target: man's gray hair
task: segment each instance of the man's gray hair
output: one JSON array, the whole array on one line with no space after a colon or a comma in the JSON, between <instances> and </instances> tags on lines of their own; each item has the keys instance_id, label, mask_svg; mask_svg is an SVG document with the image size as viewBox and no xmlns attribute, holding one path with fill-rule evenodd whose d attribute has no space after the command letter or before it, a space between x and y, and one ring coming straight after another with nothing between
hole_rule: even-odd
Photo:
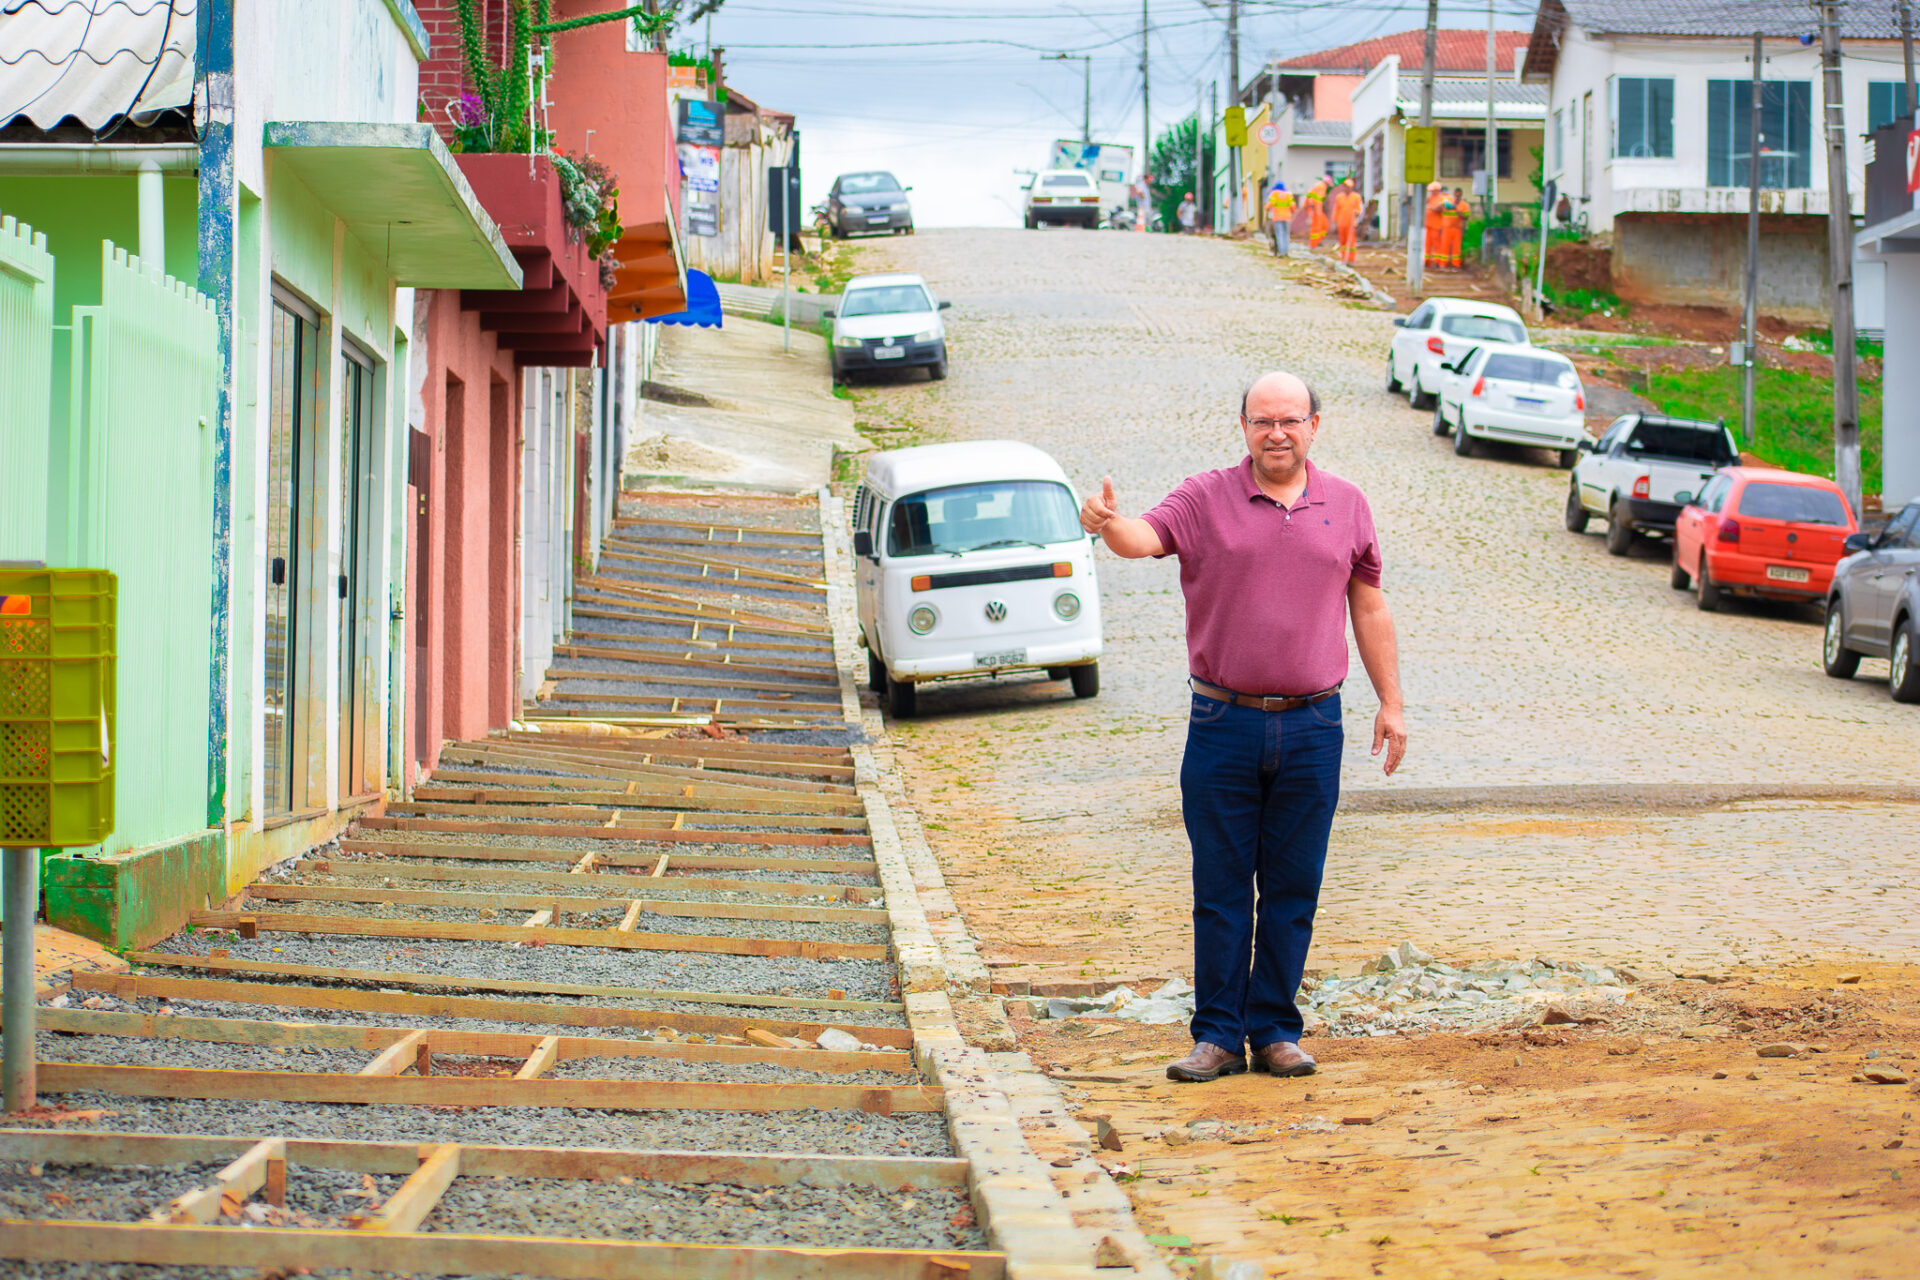
<instances>
[{"instance_id":1,"label":"man's gray hair","mask_svg":"<svg viewBox=\"0 0 1920 1280\"><path fill-rule=\"evenodd\" d=\"M1307 391L1311 415L1318 415L1321 411L1321 403L1316 389L1303 378L1298 375L1289 375L1296 377ZM1243 419L1246 415L1247 403L1252 387L1268 374L1264 373L1257 377L1243 389L1240 410Z\"/></svg>"}]
</instances>

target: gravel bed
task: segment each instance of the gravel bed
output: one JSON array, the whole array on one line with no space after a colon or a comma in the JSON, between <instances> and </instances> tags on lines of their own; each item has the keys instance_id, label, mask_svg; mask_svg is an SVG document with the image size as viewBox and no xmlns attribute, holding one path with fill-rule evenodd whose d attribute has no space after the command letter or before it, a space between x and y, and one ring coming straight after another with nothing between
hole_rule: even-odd
<instances>
[{"instance_id":1,"label":"gravel bed","mask_svg":"<svg viewBox=\"0 0 1920 1280\"><path fill-rule=\"evenodd\" d=\"M254 1003L143 997L131 1005L143 1012L170 1012L198 1016L257 1019L269 1016L302 1022L384 1026L414 1028L424 1023L456 1030L505 1032L516 1034L553 1034L592 1038L653 1039L653 1028L644 1026L555 1024L542 1021L517 1021L504 1018L459 1018L360 1010L338 1010ZM864 1027L903 1028L907 1025L903 1010L833 1010L707 1003L664 999L606 1000L559 996L527 996L504 993L474 993L511 1004L528 1003L627 1008L654 1012L741 1018L755 1022L802 1022L855 1028Z\"/></svg>"},{"instance_id":2,"label":"gravel bed","mask_svg":"<svg viewBox=\"0 0 1920 1280\"><path fill-rule=\"evenodd\" d=\"M366 832L353 838L374 838L385 844L424 846L450 844L508 849L535 848L579 855L596 850L610 854L652 857L663 851L672 856L754 857L756 847L734 844L691 842L658 843L641 840L610 840L593 837L503 833L440 832L421 830ZM870 849L860 846L832 846L781 845L761 847L757 856L787 860L864 860L870 857ZM690 868L689 874L736 877L737 871Z\"/></svg>"},{"instance_id":3,"label":"gravel bed","mask_svg":"<svg viewBox=\"0 0 1920 1280\"><path fill-rule=\"evenodd\" d=\"M881 903L850 903L833 894L799 896L728 890L698 890L673 886L670 876L655 878L643 874L625 877L632 885L584 884L579 886L543 884L519 884L497 881L415 880L389 876L378 882L367 875L350 877L334 873L305 873L261 878L267 882L363 889L383 888L439 892L537 896L546 893L569 897L605 896L610 903L619 903L622 911L634 897L678 902L786 906L820 906L847 909L881 909ZM293 909L290 900L282 907ZM347 861L345 855L334 862Z\"/></svg>"},{"instance_id":4,"label":"gravel bed","mask_svg":"<svg viewBox=\"0 0 1920 1280\"><path fill-rule=\"evenodd\" d=\"M431 1108L421 1107L125 1097L91 1092L61 1094L60 1101L69 1108L113 1111L113 1115L71 1126L133 1132L244 1135L288 1133L311 1139L603 1147L626 1149L951 1157L954 1153L939 1112L879 1116L851 1110L750 1113L678 1111L620 1111L565 1108Z\"/></svg>"},{"instance_id":5,"label":"gravel bed","mask_svg":"<svg viewBox=\"0 0 1920 1280\"><path fill-rule=\"evenodd\" d=\"M897 999L895 966L884 960L817 960L798 957L760 957L673 951L623 950L564 946L529 947L512 942L416 940L271 932L251 941L223 933L217 940L206 933L177 934L154 947L174 954L203 955L214 945L226 946L232 959L371 969L404 968L412 972L483 979L507 979L723 993L821 997L830 989L841 989L853 1000Z\"/></svg>"},{"instance_id":6,"label":"gravel bed","mask_svg":"<svg viewBox=\"0 0 1920 1280\"><path fill-rule=\"evenodd\" d=\"M582 1236L592 1238L736 1245L769 1245L856 1248L981 1249L987 1247L963 1192L798 1186L753 1187L637 1181L631 1183L504 1179L457 1180L422 1225L424 1231Z\"/></svg>"},{"instance_id":7,"label":"gravel bed","mask_svg":"<svg viewBox=\"0 0 1920 1280\"><path fill-rule=\"evenodd\" d=\"M41 1031L36 1036L36 1049L41 1061L89 1063L151 1067L356 1073L370 1061L374 1052L306 1046L261 1046L162 1038L126 1037Z\"/></svg>"},{"instance_id":8,"label":"gravel bed","mask_svg":"<svg viewBox=\"0 0 1920 1280\"><path fill-rule=\"evenodd\" d=\"M140 1221L178 1196L210 1184L224 1162L203 1162L154 1165L33 1165L20 1161L0 1161L0 1216L127 1223ZM245 1221L306 1228L346 1228L350 1216L392 1195L402 1178L290 1164L285 1208L276 1210L255 1197L243 1211ZM6 1260L4 1273L12 1280L252 1280L261 1275L258 1268L207 1267ZM316 1275L345 1276L345 1272L320 1270ZM236 1219L216 1219L231 1226Z\"/></svg>"}]
</instances>

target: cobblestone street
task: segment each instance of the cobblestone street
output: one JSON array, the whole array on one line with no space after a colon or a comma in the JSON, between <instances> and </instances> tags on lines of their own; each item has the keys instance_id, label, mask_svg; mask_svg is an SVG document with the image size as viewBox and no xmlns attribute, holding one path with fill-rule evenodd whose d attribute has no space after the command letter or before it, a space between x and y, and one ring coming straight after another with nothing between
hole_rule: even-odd
<instances>
[{"instance_id":1,"label":"cobblestone street","mask_svg":"<svg viewBox=\"0 0 1920 1280\"><path fill-rule=\"evenodd\" d=\"M1810 611L1747 603L1710 615L1669 586L1662 544L1620 560L1560 525L1567 478L1550 454L1495 446L1463 460L1382 382L1389 316L1308 289L1254 244L1075 232L946 231L855 247L856 270L919 270L951 310L952 376L855 389L862 430L879 441L1015 438L1052 451L1083 491L1112 475L1124 514L1138 515L1188 474L1241 457L1236 398L1251 375L1274 366L1303 374L1325 402L1314 461L1362 486L1376 513L1399 638L1412 746L1391 781L1366 754L1375 702L1356 658L1345 692L1348 759L1312 968L1345 973L1404 938L1451 962L1533 955L1636 966L1645 977L1631 1049L1621 1028L1581 1030L1570 1047L1443 1038L1318 1041L1319 1081L1171 1088L1158 1069L1187 1044L1183 1028L1137 1028L1091 1043L1068 1023L1025 1023L1022 1047L1086 1080L1087 1105L1144 1130L1227 1111L1286 1129L1331 1115L1336 1130L1312 1147L1167 1148L1128 1136L1138 1210L1196 1252L1329 1265L1328 1274L1564 1274L1568 1263L1615 1274L1752 1274L1751 1243L1792 1227L1808 1234L1757 1269L1782 1274L1838 1252L1848 1260L1819 1274L1876 1275L1912 1244L1917 1168L1903 1138L1912 1094L1848 1083L1863 1053L1911 1057L1911 963L1918 943L1914 709L1891 703L1879 661L1844 683L1821 674L1818 625ZM1122 560L1100 552L1106 639L1101 696L1077 703L1062 684L1027 681L923 691L919 719L890 723L913 798L981 952L1001 981L1191 976L1187 856L1175 782L1188 700L1176 565ZM1740 1080L1769 1025L1748 1008L1804 1010L1832 997L1832 1057L1791 1064L1793 1085L1674 1106L1717 1066ZM1419 1137L1381 1147L1311 1100L1348 1095L1421 1107L1427 1137L1456 1121L1494 1178L1403 1163ZM1598 1226L1595 1198L1656 1199L1674 1179L1698 1180L1683 1229L1707 1231L1659 1266L1681 1205ZM1209 1165L1265 1168L1259 1187L1207 1195ZM1551 1148L1561 1164L1551 1191L1532 1152ZM1835 964L1865 971L1865 984L1840 992ZM1624 1142L1648 1152L1610 1183ZM1533 1135L1487 1137L1502 1117ZM1403 1101L1417 1082L1449 1100ZM1777 1151L1791 1173L1755 1172Z\"/></svg>"}]
</instances>

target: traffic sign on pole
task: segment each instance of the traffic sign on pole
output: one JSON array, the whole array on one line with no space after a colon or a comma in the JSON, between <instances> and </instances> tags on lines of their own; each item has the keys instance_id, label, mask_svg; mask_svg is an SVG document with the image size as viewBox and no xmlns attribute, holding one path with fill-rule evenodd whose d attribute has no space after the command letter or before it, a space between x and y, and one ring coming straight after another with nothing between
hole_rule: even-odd
<instances>
[{"instance_id":1,"label":"traffic sign on pole","mask_svg":"<svg viewBox=\"0 0 1920 1280\"><path fill-rule=\"evenodd\" d=\"M1433 127L1409 126L1404 129L1404 181L1410 184L1426 185L1434 181L1436 176L1437 129Z\"/></svg>"}]
</instances>

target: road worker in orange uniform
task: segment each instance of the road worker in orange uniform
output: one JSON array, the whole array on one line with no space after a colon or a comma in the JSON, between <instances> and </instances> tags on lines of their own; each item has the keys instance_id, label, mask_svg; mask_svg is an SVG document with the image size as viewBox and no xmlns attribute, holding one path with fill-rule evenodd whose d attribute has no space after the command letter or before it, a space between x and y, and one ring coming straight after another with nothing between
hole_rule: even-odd
<instances>
[{"instance_id":1,"label":"road worker in orange uniform","mask_svg":"<svg viewBox=\"0 0 1920 1280\"><path fill-rule=\"evenodd\" d=\"M1325 178L1316 181L1303 198L1309 214L1309 248L1317 248L1325 237L1329 226L1325 206L1329 184Z\"/></svg>"},{"instance_id":2,"label":"road worker in orange uniform","mask_svg":"<svg viewBox=\"0 0 1920 1280\"><path fill-rule=\"evenodd\" d=\"M1290 226L1295 210L1295 197L1286 188L1284 182L1279 182L1273 187L1266 200L1266 211L1269 232L1275 255L1285 257L1290 252Z\"/></svg>"},{"instance_id":3,"label":"road worker in orange uniform","mask_svg":"<svg viewBox=\"0 0 1920 1280\"><path fill-rule=\"evenodd\" d=\"M1463 266L1462 254L1465 224L1469 216L1471 207L1462 188L1455 187L1442 212L1444 232L1443 251L1443 264L1447 269L1460 270Z\"/></svg>"},{"instance_id":4,"label":"road worker in orange uniform","mask_svg":"<svg viewBox=\"0 0 1920 1280\"><path fill-rule=\"evenodd\" d=\"M1442 220L1442 211L1447 201L1445 190L1438 181L1429 185L1424 224L1424 264L1433 269L1443 265L1443 246L1444 230Z\"/></svg>"},{"instance_id":5,"label":"road worker in orange uniform","mask_svg":"<svg viewBox=\"0 0 1920 1280\"><path fill-rule=\"evenodd\" d=\"M1363 202L1350 180L1345 180L1335 189L1329 202L1331 216L1338 238L1340 261L1351 264L1357 260L1356 243L1359 220Z\"/></svg>"}]
</instances>

